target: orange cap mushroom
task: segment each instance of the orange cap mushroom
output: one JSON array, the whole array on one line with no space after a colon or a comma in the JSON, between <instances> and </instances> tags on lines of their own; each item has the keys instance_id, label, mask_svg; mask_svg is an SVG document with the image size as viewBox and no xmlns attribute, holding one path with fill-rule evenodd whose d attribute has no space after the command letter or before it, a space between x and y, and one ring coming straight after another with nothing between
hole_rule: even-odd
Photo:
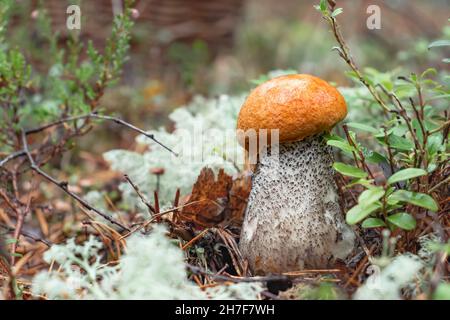
<instances>
[{"instance_id":1,"label":"orange cap mushroom","mask_svg":"<svg viewBox=\"0 0 450 320\"><path fill-rule=\"evenodd\" d=\"M296 141L329 130L337 123L344 119L347 113L347 107L344 99L337 89L321 79L307 74L296 74L277 77L258 86L249 94L240 111L236 128L245 131L251 129L257 130L267 129L269 134L271 129L279 129L279 142ZM244 141L240 138L239 142L244 146Z\"/></svg>"}]
</instances>

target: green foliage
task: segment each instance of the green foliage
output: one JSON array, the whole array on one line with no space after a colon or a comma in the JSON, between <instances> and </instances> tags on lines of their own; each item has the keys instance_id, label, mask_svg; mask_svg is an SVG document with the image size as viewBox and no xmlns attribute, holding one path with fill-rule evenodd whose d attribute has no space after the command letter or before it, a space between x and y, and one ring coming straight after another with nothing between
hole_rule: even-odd
<instances>
[{"instance_id":1,"label":"green foliage","mask_svg":"<svg viewBox=\"0 0 450 320\"><path fill-rule=\"evenodd\" d=\"M359 178L363 178L367 176L366 172L356 167L342 163L338 162L333 163L333 168L337 171L347 176Z\"/></svg>"},{"instance_id":2,"label":"green foliage","mask_svg":"<svg viewBox=\"0 0 450 320\"><path fill-rule=\"evenodd\" d=\"M299 291L297 295L299 299L304 300L338 300L343 298L343 295L339 288L334 284L330 282L324 282L320 282L318 286L307 286Z\"/></svg>"},{"instance_id":3,"label":"green foliage","mask_svg":"<svg viewBox=\"0 0 450 320\"><path fill-rule=\"evenodd\" d=\"M450 283L442 282L437 286L436 290L433 295L433 299L436 300L450 300Z\"/></svg>"},{"instance_id":4,"label":"green foliage","mask_svg":"<svg viewBox=\"0 0 450 320\"><path fill-rule=\"evenodd\" d=\"M12 0L1 0L0 3L0 47L1 49L5 49L6 45L5 41L6 31L6 27L8 23L9 19L10 8L12 4Z\"/></svg>"},{"instance_id":5,"label":"green foliage","mask_svg":"<svg viewBox=\"0 0 450 320\"><path fill-rule=\"evenodd\" d=\"M46 50L27 52L27 47L20 49L10 45L9 40L5 39L8 20L8 16L17 4L11 1L3 0L0 9L0 64L0 101L4 112L0 120L0 127L10 129L0 132L0 151L9 152L17 142L16 133L22 128L28 128L44 122L53 121L63 116L72 116L94 111L98 109L98 101L102 96L105 88L113 84L119 77L128 52L130 38L129 34L132 24L130 17L130 8L126 9L124 14L118 15L114 18L112 31L102 55L89 42L86 50L83 43L79 41L76 31L71 32L64 48L59 46L60 41L58 33L53 32L50 19L44 9L40 8L35 22L41 47ZM40 61L46 67L47 72L41 72L42 67L34 68L25 57L30 55ZM84 50L89 58L82 61L79 58ZM45 52L45 56L41 57L36 52ZM25 42L33 43L31 38Z\"/></svg>"},{"instance_id":6,"label":"green foliage","mask_svg":"<svg viewBox=\"0 0 450 320\"><path fill-rule=\"evenodd\" d=\"M388 202L391 201L391 203L401 202L405 202L410 203L414 205L428 209L435 212L438 210L438 206L435 200L430 196L426 194L422 193L413 192L405 190L398 190L391 194L388 199Z\"/></svg>"},{"instance_id":7,"label":"green foliage","mask_svg":"<svg viewBox=\"0 0 450 320\"><path fill-rule=\"evenodd\" d=\"M435 41L428 45L428 49L439 47L446 47L450 46L450 40L446 39L444 40L439 40ZM444 58L442 61L445 63L450 63L450 58ZM450 22L450 19L449 20Z\"/></svg>"},{"instance_id":8,"label":"green foliage","mask_svg":"<svg viewBox=\"0 0 450 320\"><path fill-rule=\"evenodd\" d=\"M343 12L343 9L341 8L337 8L335 9L330 13L328 10L327 0L320 0L320 1L319 5L315 5L314 8L322 13L324 17L328 17L329 16L334 18L335 17Z\"/></svg>"},{"instance_id":9,"label":"green foliage","mask_svg":"<svg viewBox=\"0 0 450 320\"><path fill-rule=\"evenodd\" d=\"M450 40L439 40L432 42L428 47L428 48L439 47L446 46L450 46Z\"/></svg>"},{"instance_id":10,"label":"green foliage","mask_svg":"<svg viewBox=\"0 0 450 320\"><path fill-rule=\"evenodd\" d=\"M416 226L416 220L410 214L403 212L399 212L401 213L396 213L391 215L387 217L387 220L392 224L402 229L407 230L413 230Z\"/></svg>"},{"instance_id":11,"label":"green foliage","mask_svg":"<svg viewBox=\"0 0 450 320\"><path fill-rule=\"evenodd\" d=\"M334 147L350 164L336 161L333 166L337 172L353 179L346 187L350 189L358 185L363 187L357 203L347 211L346 219L349 224L362 223L362 228L377 228L388 227L392 229L399 228L408 231L415 230L417 216L428 211L439 212L439 193L432 193L445 183L445 170L449 157L448 143L449 123L447 112L450 98L449 76L447 72L430 68L419 74L411 73L407 76L401 68L386 72L381 72L372 68L358 69L350 58L348 49L340 33L336 30L338 45L337 50L353 70L346 74L361 88L341 90L350 109L344 129L347 139L334 135L327 136L327 144ZM342 9L334 9L334 5L326 0L322 0L316 7L331 27L336 29L336 15L342 13ZM430 48L450 45L446 39L431 43Z\"/></svg>"},{"instance_id":12,"label":"green foliage","mask_svg":"<svg viewBox=\"0 0 450 320\"><path fill-rule=\"evenodd\" d=\"M383 220L382 220L378 218L368 218L363 221L362 226L364 228L372 228L381 227L385 227L386 225Z\"/></svg>"},{"instance_id":13,"label":"green foliage","mask_svg":"<svg viewBox=\"0 0 450 320\"><path fill-rule=\"evenodd\" d=\"M414 168L408 168L399 171L394 174L388 178L387 183L388 184L392 184L400 181L407 180L427 174L426 170Z\"/></svg>"},{"instance_id":14,"label":"green foliage","mask_svg":"<svg viewBox=\"0 0 450 320\"><path fill-rule=\"evenodd\" d=\"M373 203L368 205L364 204L359 204L350 209L347 213L346 218L347 223L352 224L350 225L355 224L361 221L369 215L382 207L379 203Z\"/></svg>"}]
</instances>

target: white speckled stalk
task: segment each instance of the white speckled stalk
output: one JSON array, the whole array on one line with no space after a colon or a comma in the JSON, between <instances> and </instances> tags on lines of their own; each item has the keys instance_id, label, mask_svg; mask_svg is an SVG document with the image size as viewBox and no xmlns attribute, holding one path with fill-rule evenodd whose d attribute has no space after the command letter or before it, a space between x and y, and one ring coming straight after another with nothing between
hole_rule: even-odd
<instances>
[{"instance_id":1,"label":"white speckled stalk","mask_svg":"<svg viewBox=\"0 0 450 320\"><path fill-rule=\"evenodd\" d=\"M278 156L264 155L260 158L252 179L252 186L240 239L240 249L244 257L248 259L250 267L257 274L282 272L312 268L325 268L330 266L335 258L344 259L353 249L355 236L352 230L345 222L340 209L332 166L332 155L322 136L313 136L300 141L280 144Z\"/></svg>"}]
</instances>

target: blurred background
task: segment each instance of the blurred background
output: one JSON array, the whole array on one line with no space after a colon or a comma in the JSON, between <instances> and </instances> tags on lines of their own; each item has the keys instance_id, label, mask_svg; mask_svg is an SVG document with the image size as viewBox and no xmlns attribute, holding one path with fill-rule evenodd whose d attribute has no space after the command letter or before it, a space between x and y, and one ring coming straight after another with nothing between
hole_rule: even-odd
<instances>
[{"instance_id":1,"label":"blurred background","mask_svg":"<svg viewBox=\"0 0 450 320\"><path fill-rule=\"evenodd\" d=\"M251 80L256 79L270 71L280 69L317 75L341 86L352 85L344 73L347 68L332 48L335 44L326 24L313 6L317 1L281 0L137 0L135 4L135 20L130 57L126 65L121 83L105 94L102 103L111 111L117 111L127 119L146 128L167 124L167 116L174 108L188 103L195 93L210 96L221 94L236 94L253 87ZM360 67L370 66L382 71L397 70L400 65L408 72L420 72L430 67L445 69L446 65L442 61L442 52L438 50L428 50L427 46L432 40L450 38L449 9L450 1L393 0L389 1L361 0L343 0L336 3L345 10L338 18L344 35ZM41 72L52 66L46 57L46 49L38 31L39 11L45 9L51 18L52 31L60 33L59 41L63 46L70 34L76 33L83 41L91 40L101 52L105 40L110 33L113 15L120 12L122 5L121 0L79 1L82 16L80 32L66 29L66 7L74 1L49 0L43 1L18 1L10 30L13 40ZM367 9L370 4L377 4L381 10L381 30L369 30L366 25ZM127 146L135 142L132 138L117 136L113 143L114 147ZM99 152L111 149L111 144L105 143Z\"/></svg>"}]
</instances>

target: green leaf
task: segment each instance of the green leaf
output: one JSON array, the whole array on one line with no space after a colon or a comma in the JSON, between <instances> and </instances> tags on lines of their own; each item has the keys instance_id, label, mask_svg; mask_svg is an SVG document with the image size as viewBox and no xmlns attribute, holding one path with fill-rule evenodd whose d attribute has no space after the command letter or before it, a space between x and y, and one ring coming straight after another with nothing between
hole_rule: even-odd
<instances>
[{"instance_id":1,"label":"green leaf","mask_svg":"<svg viewBox=\"0 0 450 320\"><path fill-rule=\"evenodd\" d=\"M330 145L338 148L342 150L342 151L349 152L349 153L356 152L356 149L347 142L345 141L332 140L328 140L326 145Z\"/></svg>"},{"instance_id":2,"label":"green leaf","mask_svg":"<svg viewBox=\"0 0 450 320\"><path fill-rule=\"evenodd\" d=\"M367 206L363 206L359 204L355 206L348 211L346 216L346 220L348 224L353 225L359 222L365 218L373 212L381 207L379 203L373 203Z\"/></svg>"},{"instance_id":3,"label":"green leaf","mask_svg":"<svg viewBox=\"0 0 450 320\"><path fill-rule=\"evenodd\" d=\"M415 218L411 215L405 212L401 212L389 216L388 215L387 220L394 225L400 228L408 231L413 230L416 226L416 222Z\"/></svg>"},{"instance_id":4,"label":"green leaf","mask_svg":"<svg viewBox=\"0 0 450 320\"><path fill-rule=\"evenodd\" d=\"M359 178L364 178L368 175L367 174L366 172L356 167L339 162L335 162L334 164L333 162L333 168L340 173L347 176Z\"/></svg>"},{"instance_id":5,"label":"green leaf","mask_svg":"<svg viewBox=\"0 0 450 320\"><path fill-rule=\"evenodd\" d=\"M346 140L340 136L334 134L328 133L327 132L324 136L326 140L326 141L333 140L341 141L342 142L346 142Z\"/></svg>"},{"instance_id":6,"label":"green leaf","mask_svg":"<svg viewBox=\"0 0 450 320\"><path fill-rule=\"evenodd\" d=\"M8 244L13 244L18 242L17 239L12 238L8 238L10 239L6 239L5 242L4 240L5 244L10 245Z\"/></svg>"},{"instance_id":7,"label":"green leaf","mask_svg":"<svg viewBox=\"0 0 450 320\"><path fill-rule=\"evenodd\" d=\"M388 140L390 144L391 147L395 149L407 151L412 151L410 150L414 149L414 143L411 141L405 138L398 136L394 134L390 134L392 135L389 135Z\"/></svg>"},{"instance_id":8,"label":"green leaf","mask_svg":"<svg viewBox=\"0 0 450 320\"><path fill-rule=\"evenodd\" d=\"M429 43L428 49L435 47L450 46L450 40L439 40L435 41L430 44Z\"/></svg>"},{"instance_id":9,"label":"green leaf","mask_svg":"<svg viewBox=\"0 0 450 320\"><path fill-rule=\"evenodd\" d=\"M399 171L394 174L388 178L387 182L388 184L392 184L401 181L425 175L427 173L425 170L416 168L408 168Z\"/></svg>"},{"instance_id":10,"label":"green leaf","mask_svg":"<svg viewBox=\"0 0 450 320\"><path fill-rule=\"evenodd\" d=\"M377 139L378 137L381 142L384 142L385 134L384 132L380 132L376 134L374 134L374 135ZM396 128L391 128L386 131L386 136L388 136L392 134L395 129Z\"/></svg>"},{"instance_id":11,"label":"green leaf","mask_svg":"<svg viewBox=\"0 0 450 320\"><path fill-rule=\"evenodd\" d=\"M426 69L423 73L422 71L421 78L424 78L425 76L432 75L436 76L438 74L436 69L434 68L430 68Z\"/></svg>"},{"instance_id":12,"label":"green leaf","mask_svg":"<svg viewBox=\"0 0 450 320\"><path fill-rule=\"evenodd\" d=\"M319 4L321 12L322 11L326 11L327 7L326 0L320 0L320 4Z\"/></svg>"},{"instance_id":13,"label":"green leaf","mask_svg":"<svg viewBox=\"0 0 450 320\"><path fill-rule=\"evenodd\" d=\"M450 94L439 94L441 95L437 95L429 98L428 101L436 100L441 99L448 99L450 98ZM449 60L450 62L450 59Z\"/></svg>"},{"instance_id":14,"label":"green leaf","mask_svg":"<svg viewBox=\"0 0 450 320\"><path fill-rule=\"evenodd\" d=\"M384 156L376 151L370 150L363 146L360 146L360 150L361 150L364 156L365 160L371 163L375 163L378 164L384 162L388 162L385 156Z\"/></svg>"},{"instance_id":15,"label":"green leaf","mask_svg":"<svg viewBox=\"0 0 450 320\"><path fill-rule=\"evenodd\" d=\"M333 17L335 17L343 12L343 9L342 8L338 8L334 10L331 15Z\"/></svg>"},{"instance_id":16,"label":"green leaf","mask_svg":"<svg viewBox=\"0 0 450 320\"><path fill-rule=\"evenodd\" d=\"M426 194L422 193L418 193L405 190L398 190L393 193L389 198L390 200L397 201L407 202L417 206L425 208L435 212L438 210L438 206L434 199L430 196Z\"/></svg>"},{"instance_id":17,"label":"green leaf","mask_svg":"<svg viewBox=\"0 0 450 320\"><path fill-rule=\"evenodd\" d=\"M443 243L431 241L427 242L427 249L428 249L432 252L438 252L440 251L445 253L448 255L450 255L450 240L448 240L447 243Z\"/></svg>"},{"instance_id":18,"label":"green leaf","mask_svg":"<svg viewBox=\"0 0 450 320\"><path fill-rule=\"evenodd\" d=\"M450 300L450 283L446 282L441 282L437 287L433 295L433 299L436 300Z\"/></svg>"},{"instance_id":19,"label":"green leaf","mask_svg":"<svg viewBox=\"0 0 450 320\"><path fill-rule=\"evenodd\" d=\"M383 220L382 220L378 218L366 218L368 219L364 220L361 226L364 228L372 228L381 227L385 227L386 225Z\"/></svg>"},{"instance_id":20,"label":"green leaf","mask_svg":"<svg viewBox=\"0 0 450 320\"><path fill-rule=\"evenodd\" d=\"M380 131L376 129L371 126L365 124L354 122L349 122L345 124L349 127L350 127L358 129L364 131L376 134L377 133Z\"/></svg>"},{"instance_id":21,"label":"green leaf","mask_svg":"<svg viewBox=\"0 0 450 320\"><path fill-rule=\"evenodd\" d=\"M370 180L362 179L355 179L350 182L350 183L345 186L348 187L349 187L360 184L368 188L373 187L373 185L371 181Z\"/></svg>"},{"instance_id":22,"label":"green leaf","mask_svg":"<svg viewBox=\"0 0 450 320\"><path fill-rule=\"evenodd\" d=\"M366 206L375 202L382 198L385 193L385 190L381 187L373 187L361 193L358 199L358 203L363 205Z\"/></svg>"}]
</instances>

